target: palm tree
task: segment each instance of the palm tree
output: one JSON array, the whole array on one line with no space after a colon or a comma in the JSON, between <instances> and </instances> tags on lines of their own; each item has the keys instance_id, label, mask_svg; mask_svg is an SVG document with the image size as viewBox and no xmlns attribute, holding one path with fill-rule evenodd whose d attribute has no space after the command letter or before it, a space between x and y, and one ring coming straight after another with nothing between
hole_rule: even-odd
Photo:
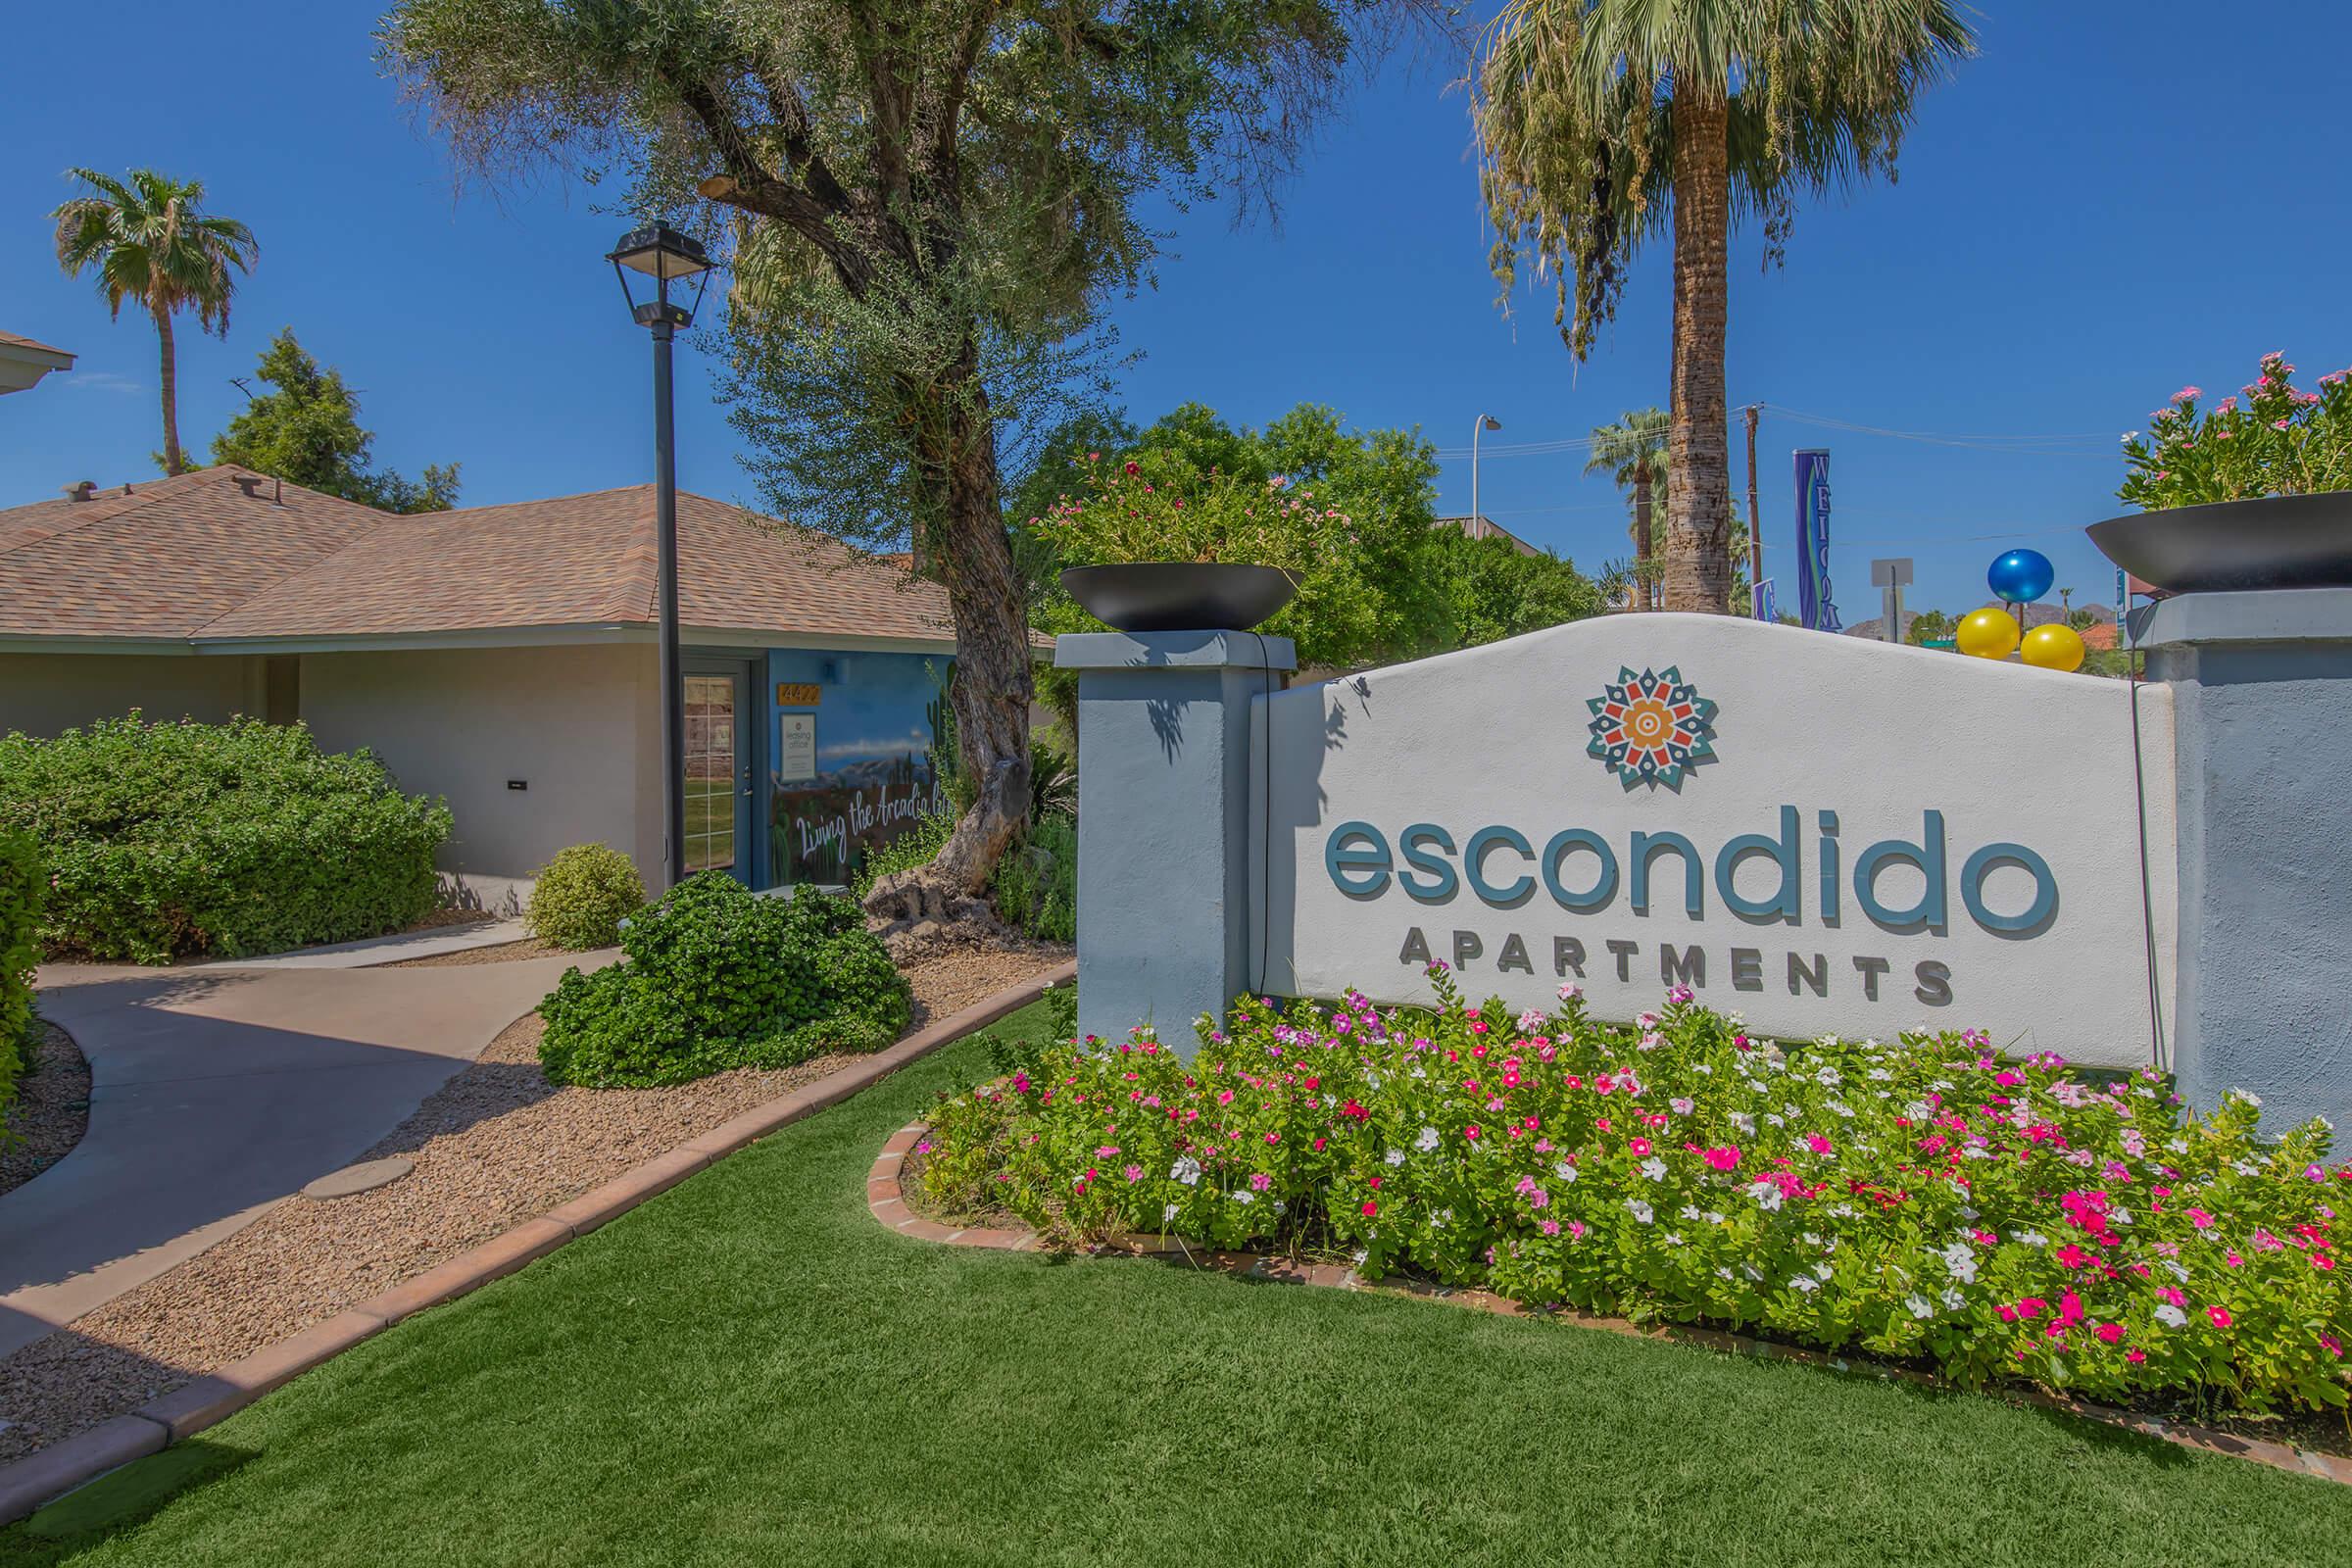
<instances>
[{"instance_id":1,"label":"palm tree","mask_svg":"<svg viewBox=\"0 0 2352 1568\"><path fill-rule=\"evenodd\" d=\"M1669 416L1665 412L1653 407L1626 413L1619 423L1595 427L1586 473L1605 472L1630 496L1632 536L1635 550L1634 609L1655 609L1658 588L1653 563L1652 492L1667 488Z\"/></svg>"},{"instance_id":2,"label":"palm tree","mask_svg":"<svg viewBox=\"0 0 2352 1568\"><path fill-rule=\"evenodd\" d=\"M1729 228L1735 217L1762 218L1768 256L1778 259L1799 195L1831 191L1891 166L1921 90L1975 48L1954 0L1511 0L1486 32L1474 84L1484 193L1499 235L1490 261L1507 295L1525 253L1558 280L1555 323L1579 360L1616 307L1632 253L1672 227L1674 319L1665 608L1722 612L1731 601L1729 439L1725 387Z\"/></svg>"},{"instance_id":3,"label":"palm tree","mask_svg":"<svg viewBox=\"0 0 2352 1568\"><path fill-rule=\"evenodd\" d=\"M177 182L151 169L133 170L122 180L77 167L66 174L90 188L54 210L58 263L70 277L94 269L98 289L117 318L126 298L148 309L160 337L164 447L161 462L168 475L187 470L176 424L176 371L172 315L193 307L201 328L224 336L233 285L229 269L249 272L259 247L243 222L202 214L202 182Z\"/></svg>"}]
</instances>

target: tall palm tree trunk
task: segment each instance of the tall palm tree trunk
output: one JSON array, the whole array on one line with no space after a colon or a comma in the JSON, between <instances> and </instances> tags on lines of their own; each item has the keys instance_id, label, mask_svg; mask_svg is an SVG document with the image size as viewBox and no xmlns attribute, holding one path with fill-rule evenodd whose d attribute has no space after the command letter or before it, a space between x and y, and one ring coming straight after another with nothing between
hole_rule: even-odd
<instances>
[{"instance_id":1,"label":"tall palm tree trunk","mask_svg":"<svg viewBox=\"0 0 2352 1568\"><path fill-rule=\"evenodd\" d=\"M1664 609L1726 614L1731 589L1728 526L1730 492L1725 359L1728 308L1727 253L1729 221L1728 105L1720 98L1692 92L1674 101L1674 339Z\"/></svg>"},{"instance_id":2,"label":"tall palm tree trunk","mask_svg":"<svg viewBox=\"0 0 2352 1568\"><path fill-rule=\"evenodd\" d=\"M164 436L164 466L167 475L174 475L186 470L176 423L176 375L174 335L169 308L158 306L152 312L159 334L161 349L161 394Z\"/></svg>"}]
</instances>

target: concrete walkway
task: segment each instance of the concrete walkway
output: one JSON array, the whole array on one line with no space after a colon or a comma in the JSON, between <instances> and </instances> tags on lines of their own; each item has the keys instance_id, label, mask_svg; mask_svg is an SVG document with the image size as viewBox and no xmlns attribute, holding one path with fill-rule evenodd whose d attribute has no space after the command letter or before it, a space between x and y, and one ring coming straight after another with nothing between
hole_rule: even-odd
<instances>
[{"instance_id":1,"label":"concrete walkway","mask_svg":"<svg viewBox=\"0 0 2352 1568\"><path fill-rule=\"evenodd\" d=\"M0 1355L7 1354L208 1248L310 1181L354 1160L542 997L571 962L592 968L617 955L406 969L206 965L167 970L111 965L49 965L38 973L39 1009L77 1040L93 1072L89 1127L80 1144L60 1162L0 1200Z\"/></svg>"}]
</instances>

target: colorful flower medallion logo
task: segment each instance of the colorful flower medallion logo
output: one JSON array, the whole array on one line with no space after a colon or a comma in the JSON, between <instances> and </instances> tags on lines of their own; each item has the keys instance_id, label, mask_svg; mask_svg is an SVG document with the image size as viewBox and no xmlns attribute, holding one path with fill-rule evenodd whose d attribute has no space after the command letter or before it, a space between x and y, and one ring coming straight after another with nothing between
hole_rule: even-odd
<instances>
[{"instance_id":1,"label":"colorful flower medallion logo","mask_svg":"<svg viewBox=\"0 0 2352 1568\"><path fill-rule=\"evenodd\" d=\"M1674 665L1660 671L1620 668L1618 682L1606 685L1601 697L1588 700L1591 739L1587 755L1601 760L1629 792L1639 784L1679 791L1687 774L1701 763L1716 760L1712 746L1717 704L1699 697Z\"/></svg>"}]
</instances>

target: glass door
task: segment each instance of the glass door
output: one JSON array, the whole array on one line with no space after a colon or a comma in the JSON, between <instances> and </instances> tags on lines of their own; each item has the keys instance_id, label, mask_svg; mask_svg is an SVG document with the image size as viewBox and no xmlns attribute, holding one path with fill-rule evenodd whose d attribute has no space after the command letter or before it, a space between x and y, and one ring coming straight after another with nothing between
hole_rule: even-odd
<instances>
[{"instance_id":1,"label":"glass door","mask_svg":"<svg viewBox=\"0 0 2352 1568\"><path fill-rule=\"evenodd\" d=\"M750 883L754 777L748 748L749 676L740 665L722 670L690 666L682 676L685 740L682 787L683 825L682 865L686 875L716 868Z\"/></svg>"}]
</instances>

